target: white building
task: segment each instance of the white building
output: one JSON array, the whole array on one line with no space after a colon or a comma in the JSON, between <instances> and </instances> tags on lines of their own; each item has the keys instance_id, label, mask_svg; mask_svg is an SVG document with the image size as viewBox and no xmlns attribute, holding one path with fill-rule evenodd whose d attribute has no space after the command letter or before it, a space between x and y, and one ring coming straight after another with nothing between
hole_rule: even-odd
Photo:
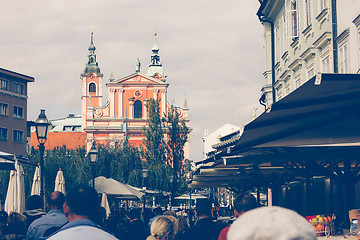
<instances>
[{"instance_id":1,"label":"white building","mask_svg":"<svg viewBox=\"0 0 360 240\"><path fill-rule=\"evenodd\" d=\"M220 138L221 138L231 133L238 131L239 131L243 128L227 123L213 132L209 134L208 130L206 129L204 132L203 140L204 148L204 159L206 159L208 153L213 151L215 150L212 146L216 144L220 143Z\"/></svg>"},{"instance_id":2,"label":"white building","mask_svg":"<svg viewBox=\"0 0 360 240\"><path fill-rule=\"evenodd\" d=\"M261 102L268 107L273 103L281 99L296 89L318 73L356 73L359 68L359 49L360 45L359 34L360 16L359 18L360 6L360 1L356 0L262 0L257 14L260 21L264 26L265 50L265 84L262 89L262 93ZM349 56L351 51L353 56Z\"/></svg>"}]
</instances>

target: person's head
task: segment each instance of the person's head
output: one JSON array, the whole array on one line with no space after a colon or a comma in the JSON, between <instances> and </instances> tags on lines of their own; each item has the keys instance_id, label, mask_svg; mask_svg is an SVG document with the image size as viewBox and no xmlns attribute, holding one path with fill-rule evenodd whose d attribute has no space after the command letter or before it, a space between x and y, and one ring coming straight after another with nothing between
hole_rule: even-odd
<instances>
[{"instance_id":1,"label":"person's head","mask_svg":"<svg viewBox=\"0 0 360 240\"><path fill-rule=\"evenodd\" d=\"M155 215L156 216L164 214L163 213L163 211L161 207L156 207L153 211Z\"/></svg>"},{"instance_id":2,"label":"person's head","mask_svg":"<svg viewBox=\"0 0 360 240\"><path fill-rule=\"evenodd\" d=\"M199 217L211 217L211 215L212 205L210 201L206 198L207 199L198 199L196 203L196 215Z\"/></svg>"},{"instance_id":3,"label":"person's head","mask_svg":"<svg viewBox=\"0 0 360 240\"><path fill-rule=\"evenodd\" d=\"M43 201L41 197L42 196L36 195L32 195L28 198L27 203L27 210L42 209L43 209Z\"/></svg>"},{"instance_id":4,"label":"person's head","mask_svg":"<svg viewBox=\"0 0 360 240\"><path fill-rule=\"evenodd\" d=\"M238 195L237 195L233 202L234 209L234 213L236 218L240 216L242 214L257 207L257 203L255 197L251 194L246 193L242 193Z\"/></svg>"},{"instance_id":5,"label":"person's head","mask_svg":"<svg viewBox=\"0 0 360 240\"><path fill-rule=\"evenodd\" d=\"M232 225L231 225L227 235L227 240L260 240L264 239L271 240L291 240L295 239L310 240L316 240L317 236L314 228L304 217L293 211L288 209L272 206L274 207L261 207L246 212L236 219Z\"/></svg>"},{"instance_id":6,"label":"person's head","mask_svg":"<svg viewBox=\"0 0 360 240\"><path fill-rule=\"evenodd\" d=\"M173 235L176 236L178 234L179 230L179 220L177 219L178 218L172 215L166 215L164 214L163 216L168 218L173 224Z\"/></svg>"},{"instance_id":7,"label":"person's head","mask_svg":"<svg viewBox=\"0 0 360 240\"><path fill-rule=\"evenodd\" d=\"M17 234L22 235L26 234L26 218L23 214L15 212L11 212L8 217L8 229L10 233L14 233Z\"/></svg>"},{"instance_id":8,"label":"person's head","mask_svg":"<svg viewBox=\"0 0 360 240\"><path fill-rule=\"evenodd\" d=\"M186 219L183 215L178 215L177 217L179 221L179 232L183 232L187 230L189 227L189 226Z\"/></svg>"},{"instance_id":9,"label":"person's head","mask_svg":"<svg viewBox=\"0 0 360 240\"><path fill-rule=\"evenodd\" d=\"M0 211L0 226L2 226L7 225L8 215L5 211Z\"/></svg>"},{"instance_id":10,"label":"person's head","mask_svg":"<svg viewBox=\"0 0 360 240\"><path fill-rule=\"evenodd\" d=\"M93 220L96 219L96 216L98 213L100 205L100 200L98 194L95 189L86 185L80 185L71 190L67 195L67 199L64 205L64 212L66 216L68 216L69 221L81 218L89 219Z\"/></svg>"},{"instance_id":11,"label":"person's head","mask_svg":"<svg viewBox=\"0 0 360 240\"><path fill-rule=\"evenodd\" d=\"M54 191L56 192L51 193L48 199L48 204L47 202L48 207L50 210L53 209L63 210L63 204L64 204L66 199L64 194L63 193L59 191Z\"/></svg>"},{"instance_id":12,"label":"person's head","mask_svg":"<svg viewBox=\"0 0 360 240\"><path fill-rule=\"evenodd\" d=\"M162 214L165 215L169 215L175 217L176 217L176 213L173 211L166 211Z\"/></svg>"},{"instance_id":13,"label":"person's head","mask_svg":"<svg viewBox=\"0 0 360 240\"><path fill-rule=\"evenodd\" d=\"M168 217L164 216L159 216L152 222L150 230L151 234L151 238L149 239L156 240L173 240L175 236L174 233L174 225L173 223Z\"/></svg>"},{"instance_id":14,"label":"person's head","mask_svg":"<svg viewBox=\"0 0 360 240\"><path fill-rule=\"evenodd\" d=\"M105 222L107 217L106 210L104 207L100 206L96 221L96 224L97 222L100 226L105 227Z\"/></svg>"},{"instance_id":15,"label":"person's head","mask_svg":"<svg viewBox=\"0 0 360 240\"><path fill-rule=\"evenodd\" d=\"M130 210L127 214L127 215L130 220L139 219L140 219L141 213L139 209L138 208L134 208Z\"/></svg>"}]
</instances>

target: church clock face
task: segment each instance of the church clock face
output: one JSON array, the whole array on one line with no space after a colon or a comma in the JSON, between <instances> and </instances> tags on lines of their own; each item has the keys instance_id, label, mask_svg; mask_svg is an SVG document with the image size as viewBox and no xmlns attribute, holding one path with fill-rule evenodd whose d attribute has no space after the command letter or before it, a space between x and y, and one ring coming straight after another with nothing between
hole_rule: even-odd
<instances>
[{"instance_id":1,"label":"church clock face","mask_svg":"<svg viewBox=\"0 0 360 240\"><path fill-rule=\"evenodd\" d=\"M141 77L139 76L138 75L135 79L135 81L140 82L141 81Z\"/></svg>"}]
</instances>

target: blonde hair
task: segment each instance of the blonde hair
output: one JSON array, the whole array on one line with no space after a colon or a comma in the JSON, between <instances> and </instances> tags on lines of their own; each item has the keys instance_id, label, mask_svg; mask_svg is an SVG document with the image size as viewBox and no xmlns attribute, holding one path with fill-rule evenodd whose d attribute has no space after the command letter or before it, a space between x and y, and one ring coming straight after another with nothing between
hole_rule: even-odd
<instances>
[{"instance_id":1,"label":"blonde hair","mask_svg":"<svg viewBox=\"0 0 360 240\"><path fill-rule=\"evenodd\" d=\"M161 239L163 237L168 233L169 233L169 239L173 239L174 237L174 225L172 221L166 216L159 216L152 222L151 227L151 235L157 239Z\"/></svg>"}]
</instances>

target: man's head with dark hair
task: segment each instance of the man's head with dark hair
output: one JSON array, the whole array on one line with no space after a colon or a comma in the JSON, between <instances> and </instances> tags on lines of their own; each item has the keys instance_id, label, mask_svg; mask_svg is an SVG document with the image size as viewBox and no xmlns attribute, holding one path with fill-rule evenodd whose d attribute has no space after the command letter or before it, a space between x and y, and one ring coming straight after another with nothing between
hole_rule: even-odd
<instances>
[{"instance_id":1,"label":"man's head with dark hair","mask_svg":"<svg viewBox=\"0 0 360 240\"><path fill-rule=\"evenodd\" d=\"M242 214L247 211L257 208L257 203L255 197L251 194L246 193L242 193L238 195L237 195L233 202L234 208L234 212L236 217L240 216Z\"/></svg>"},{"instance_id":2,"label":"man's head with dark hair","mask_svg":"<svg viewBox=\"0 0 360 240\"><path fill-rule=\"evenodd\" d=\"M7 223L8 216L7 212L3 211L0 211L0 226L2 225L6 225Z\"/></svg>"},{"instance_id":3,"label":"man's head with dark hair","mask_svg":"<svg viewBox=\"0 0 360 240\"><path fill-rule=\"evenodd\" d=\"M163 213L163 211L161 207L156 207L153 211L155 215L156 216L164 214Z\"/></svg>"},{"instance_id":4,"label":"man's head with dark hair","mask_svg":"<svg viewBox=\"0 0 360 240\"><path fill-rule=\"evenodd\" d=\"M207 199L198 199L196 205L196 215L199 217L211 217L211 212L212 206L211 202Z\"/></svg>"},{"instance_id":5,"label":"man's head with dark hair","mask_svg":"<svg viewBox=\"0 0 360 240\"><path fill-rule=\"evenodd\" d=\"M65 196L62 192L58 191L54 191L56 192L51 193L48 199L48 207L51 209L56 209L63 210L63 205L66 200Z\"/></svg>"},{"instance_id":6,"label":"man's head with dark hair","mask_svg":"<svg viewBox=\"0 0 360 240\"><path fill-rule=\"evenodd\" d=\"M43 209L43 201L41 197L42 196L36 195L32 195L28 198L27 203L27 210L42 209Z\"/></svg>"},{"instance_id":7,"label":"man's head with dark hair","mask_svg":"<svg viewBox=\"0 0 360 240\"><path fill-rule=\"evenodd\" d=\"M64 212L66 216L68 216L69 222L77 219L94 219L98 213L100 205L100 200L98 194L95 189L86 185L80 185L71 190L67 196L67 199L64 205Z\"/></svg>"},{"instance_id":8,"label":"man's head with dark hair","mask_svg":"<svg viewBox=\"0 0 360 240\"><path fill-rule=\"evenodd\" d=\"M140 219L141 214L139 209L138 208L134 208L130 210L127 214L127 215L130 220L139 219Z\"/></svg>"}]
</instances>

